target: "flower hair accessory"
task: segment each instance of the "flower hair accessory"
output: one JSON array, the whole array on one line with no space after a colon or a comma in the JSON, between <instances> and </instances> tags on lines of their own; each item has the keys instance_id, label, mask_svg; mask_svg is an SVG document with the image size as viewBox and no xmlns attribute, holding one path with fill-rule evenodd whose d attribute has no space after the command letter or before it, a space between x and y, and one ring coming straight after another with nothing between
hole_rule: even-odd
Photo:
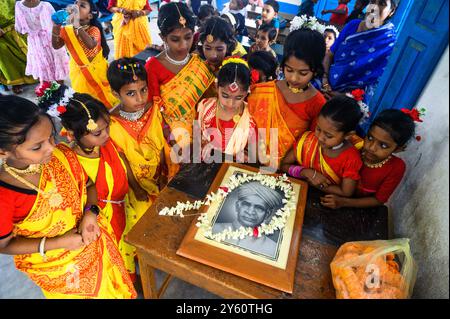
<instances>
[{"instance_id":1,"label":"flower hair accessory","mask_svg":"<svg viewBox=\"0 0 450 319\"><path fill-rule=\"evenodd\" d=\"M291 21L290 32L304 28L314 30L320 32L322 35L327 27L319 22L318 21L316 17L309 17L306 15L302 15L301 17L297 16Z\"/></svg>"},{"instance_id":2,"label":"flower hair accessory","mask_svg":"<svg viewBox=\"0 0 450 319\"><path fill-rule=\"evenodd\" d=\"M407 115L415 122L422 122L424 121L420 118L425 115L426 109L424 108L420 108L422 109L418 110L415 108L414 108L411 110L404 108L402 108L401 111ZM418 141L421 141L421 137L422 136L418 135L414 138Z\"/></svg>"},{"instance_id":3,"label":"flower hair accessory","mask_svg":"<svg viewBox=\"0 0 450 319\"><path fill-rule=\"evenodd\" d=\"M94 131L98 126L96 122L92 119L90 112L87 107L84 103L78 100L74 99L71 100L79 103L85 110L88 116L88 122L86 126L87 130L90 132Z\"/></svg>"},{"instance_id":4,"label":"flower hair accessory","mask_svg":"<svg viewBox=\"0 0 450 319\"><path fill-rule=\"evenodd\" d=\"M350 92L352 93L347 93L346 95L356 100L358 104L363 115L362 119L360 120L359 124L361 124L365 122L369 119L370 115L369 106L365 103L363 102L365 93L364 90L360 89L356 89L352 91Z\"/></svg>"},{"instance_id":5,"label":"flower hair accessory","mask_svg":"<svg viewBox=\"0 0 450 319\"><path fill-rule=\"evenodd\" d=\"M260 79L260 75L258 70L254 69L252 69L251 72L251 83L254 84L258 83Z\"/></svg>"},{"instance_id":6,"label":"flower hair accessory","mask_svg":"<svg viewBox=\"0 0 450 319\"><path fill-rule=\"evenodd\" d=\"M339 34L339 32L337 28L335 26L331 25L327 25L325 28L324 32L328 30L332 30L335 34L335 38L338 38Z\"/></svg>"},{"instance_id":7,"label":"flower hair accessory","mask_svg":"<svg viewBox=\"0 0 450 319\"><path fill-rule=\"evenodd\" d=\"M75 92L71 87L67 87L64 92L63 96L58 102L51 105L48 109L46 113L52 117L60 118L60 115L66 112L66 107L70 100L73 96ZM60 84L56 82L52 82L43 92L39 92L38 98L39 102L50 98L52 94L60 88Z\"/></svg>"},{"instance_id":8,"label":"flower hair accessory","mask_svg":"<svg viewBox=\"0 0 450 319\"><path fill-rule=\"evenodd\" d=\"M406 114L415 122L423 122L423 120L419 117L425 115L425 108L420 108L422 109L418 110L415 108L414 108L411 110L404 108L402 108L401 111Z\"/></svg>"}]
</instances>

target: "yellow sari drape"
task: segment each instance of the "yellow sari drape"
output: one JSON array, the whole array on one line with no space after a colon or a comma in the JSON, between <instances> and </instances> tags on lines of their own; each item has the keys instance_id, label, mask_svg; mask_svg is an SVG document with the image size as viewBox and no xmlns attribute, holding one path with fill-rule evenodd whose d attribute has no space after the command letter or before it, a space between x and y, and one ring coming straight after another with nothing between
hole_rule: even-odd
<instances>
[{"instance_id":1,"label":"yellow sari drape","mask_svg":"<svg viewBox=\"0 0 450 319\"><path fill-rule=\"evenodd\" d=\"M292 111L290 111L279 91L276 86L276 81L256 84L250 88L252 92L248 98L249 111L256 122L258 128L265 129L265 144L267 155L271 157L278 166L281 160L294 143L296 138L289 127L298 127L298 130L303 131L307 130L308 124L303 121ZM278 140L274 141L270 141L271 133L271 129L277 130ZM278 153L276 156L269 153L271 144L276 144ZM289 116L282 116L282 108ZM295 122L294 126L291 122Z\"/></svg>"},{"instance_id":2,"label":"yellow sari drape","mask_svg":"<svg viewBox=\"0 0 450 319\"><path fill-rule=\"evenodd\" d=\"M162 114L166 122L175 136L175 139L180 147L188 146L192 140L193 122L196 117L196 106L200 99L204 93L214 81L215 77L206 64L198 55L194 54L188 63L175 77L165 84L160 86L161 97L164 103L164 109ZM176 130L180 128L184 129L184 135L178 134Z\"/></svg>"},{"instance_id":3,"label":"yellow sari drape","mask_svg":"<svg viewBox=\"0 0 450 319\"><path fill-rule=\"evenodd\" d=\"M71 81L71 85L74 90L79 93L85 93L90 95L101 101L107 108L111 108L119 103L119 100L113 95L108 81L106 75L108 64L101 51L90 61L84 52L79 41L74 32L73 26L66 26L61 29L62 37L67 40L65 43L70 55L69 72L69 76Z\"/></svg>"},{"instance_id":4,"label":"yellow sari drape","mask_svg":"<svg viewBox=\"0 0 450 319\"><path fill-rule=\"evenodd\" d=\"M131 57L144 50L147 45L151 44L151 37L149 31L148 16L142 16L135 19L131 19L125 24L123 24L123 14L119 13L115 13L112 20L114 40L115 60L124 57ZM124 8L128 10L142 10L146 4L146 0L117 0L117 7Z\"/></svg>"},{"instance_id":5,"label":"yellow sari drape","mask_svg":"<svg viewBox=\"0 0 450 319\"><path fill-rule=\"evenodd\" d=\"M20 255L15 256L16 267L25 273L40 287L47 298L136 298L136 292L124 265L114 240L107 230L107 223L103 216L99 216L98 221L101 231L101 235L95 242L76 250L58 249L47 251L45 260L39 253ZM65 200L59 208L52 208L41 194L37 195L34 205L28 216L22 221L14 225L14 235L30 238L54 237L59 236L78 226L83 214L83 207L86 201L86 177L74 153L65 146L60 145L55 150L51 162L44 166L39 185L40 190L48 191L56 187Z\"/></svg>"},{"instance_id":6,"label":"yellow sari drape","mask_svg":"<svg viewBox=\"0 0 450 319\"><path fill-rule=\"evenodd\" d=\"M127 121L117 116L111 116L110 132L110 136L115 145L119 146L127 158L133 173L138 183L149 195L147 201L138 201L132 189L129 189L129 204L127 207L127 224L124 233L125 235L132 228L152 204L154 200L159 193L159 189L157 183L157 175L160 162L161 152L165 146L165 141L162 129L162 118L158 104L154 104L147 112L150 112L144 125L139 134L129 127Z\"/></svg>"},{"instance_id":7,"label":"yellow sari drape","mask_svg":"<svg viewBox=\"0 0 450 319\"><path fill-rule=\"evenodd\" d=\"M300 138L297 144L295 151L296 157L299 164L307 168L311 168L319 172L326 177L335 184L338 185L341 183L341 179L326 161L322 154L322 150L320 146L317 138L313 132L307 130ZM347 139L353 146L359 150L363 145L363 140L356 135L352 135Z\"/></svg>"}]
</instances>

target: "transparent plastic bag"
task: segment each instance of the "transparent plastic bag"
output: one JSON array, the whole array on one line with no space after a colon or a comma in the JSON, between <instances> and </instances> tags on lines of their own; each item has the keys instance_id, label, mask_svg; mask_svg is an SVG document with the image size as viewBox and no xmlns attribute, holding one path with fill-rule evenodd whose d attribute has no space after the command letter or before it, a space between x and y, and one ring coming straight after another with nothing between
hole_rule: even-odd
<instances>
[{"instance_id":1,"label":"transparent plastic bag","mask_svg":"<svg viewBox=\"0 0 450 319\"><path fill-rule=\"evenodd\" d=\"M417 268L410 251L409 239L403 238L401 239L349 242L342 245L339 249L330 265L333 282L336 292L336 298L341 299L406 299L411 297L417 273Z\"/></svg>"}]
</instances>

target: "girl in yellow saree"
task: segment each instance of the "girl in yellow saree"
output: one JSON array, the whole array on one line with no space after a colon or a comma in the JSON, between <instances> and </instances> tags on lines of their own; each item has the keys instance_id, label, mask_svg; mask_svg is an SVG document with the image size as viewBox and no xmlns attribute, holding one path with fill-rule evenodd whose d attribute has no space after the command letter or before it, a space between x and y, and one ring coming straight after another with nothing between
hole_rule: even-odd
<instances>
[{"instance_id":1,"label":"girl in yellow saree","mask_svg":"<svg viewBox=\"0 0 450 319\"><path fill-rule=\"evenodd\" d=\"M147 0L110 0L109 2L108 9L115 14L114 15L112 21L114 38L115 60L124 57L132 57L145 49L147 45L151 45L151 37L149 32L149 28L147 15L150 13L151 9Z\"/></svg>"},{"instance_id":2,"label":"girl in yellow saree","mask_svg":"<svg viewBox=\"0 0 450 319\"><path fill-rule=\"evenodd\" d=\"M161 8L158 17L158 24L166 49L157 56L149 59L146 64L148 77L149 97L159 96L164 103L162 113L166 125L165 130L172 132L174 141L182 148L189 145L192 140L192 132L193 122L196 117L196 105L214 80L214 75L198 55L189 53L193 43L193 32L195 24L195 20L191 11L184 3L176 3L172 2L165 5Z\"/></svg>"},{"instance_id":3,"label":"girl in yellow saree","mask_svg":"<svg viewBox=\"0 0 450 319\"><path fill-rule=\"evenodd\" d=\"M107 108L111 108L117 104L118 100L112 93L107 81L106 74L108 65L106 59L109 53L109 49L100 24L97 20L98 10L91 0L79 0L75 3L79 6L79 22L77 22L77 16L74 17L74 24L62 27L59 25L54 24L52 35L52 42L53 48L58 49L66 45L68 51L70 55L69 70L69 75L72 87L76 92L89 94L102 102Z\"/></svg>"},{"instance_id":4,"label":"girl in yellow saree","mask_svg":"<svg viewBox=\"0 0 450 319\"><path fill-rule=\"evenodd\" d=\"M164 147L167 143L164 137L162 125L163 121L160 111L162 104L160 97L155 97L152 102L148 101L147 74L144 67L134 58L123 58L113 61L109 66L107 76L114 94L120 99L121 103L111 111L110 137L121 153L123 153L130 165L130 170L128 180L130 185L129 198L130 207L127 207L128 220L126 232L135 224L151 205L159 192L159 188L165 186L167 173L164 158Z\"/></svg>"},{"instance_id":5,"label":"girl in yellow saree","mask_svg":"<svg viewBox=\"0 0 450 319\"><path fill-rule=\"evenodd\" d=\"M87 178L75 154L67 147L62 145L54 148L52 139L53 129L50 119L40 111L38 107L31 102L17 97L0 97L0 115L2 143L0 145L0 153L3 163L0 172L0 187L2 194L0 210L7 213L1 215L0 244L0 253L15 255L16 267L25 273L40 287L47 298L136 298L136 293L113 238L107 230L107 223L96 205L96 194L93 185L86 187ZM11 127L18 127L23 129L19 136L12 134ZM7 106L10 110L7 116L4 111Z\"/></svg>"}]
</instances>

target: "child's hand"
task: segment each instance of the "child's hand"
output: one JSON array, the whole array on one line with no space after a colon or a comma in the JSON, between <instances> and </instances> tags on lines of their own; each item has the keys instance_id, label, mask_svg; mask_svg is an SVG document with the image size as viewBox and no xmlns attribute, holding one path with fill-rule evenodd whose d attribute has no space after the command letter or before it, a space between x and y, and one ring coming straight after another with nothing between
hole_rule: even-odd
<instances>
[{"instance_id":1,"label":"child's hand","mask_svg":"<svg viewBox=\"0 0 450 319\"><path fill-rule=\"evenodd\" d=\"M329 13L328 10L322 10L321 14L324 15L324 14L328 14Z\"/></svg>"},{"instance_id":2,"label":"child's hand","mask_svg":"<svg viewBox=\"0 0 450 319\"><path fill-rule=\"evenodd\" d=\"M86 245L88 245L97 239L100 235L100 229L97 222L97 215L89 211L87 211L82 219L79 227L79 231L81 234L83 241Z\"/></svg>"},{"instance_id":3,"label":"child's hand","mask_svg":"<svg viewBox=\"0 0 450 319\"><path fill-rule=\"evenodd\" d=\"M255 22L257 27L260 27L258 26L262 25L262 20L261 19L257 19L259 20L255 20L257 21Z\"/></svg>"},{"instance_id":4,"label":"child's hand","mask_svg":"<svg viewBox=\"0 0 450 319\"><path fill-rule=\"evenodd\" d=\"M157 184L158 184L159 190L161 190L167 185L168 181L167 176L166 176L162 174L159 175L161 176L159 176Z\"/></svg>"},{"instance_id":5,"label":"child's hand","mask_svg":"<svg viewBox=\"0 0 450 319\"><path fill-rule=\"evenodd\" d=\"M137 186L133 191L137 200L140 201L147 201L148 199L148 194L141 186Z\"/></svg>"},{"instance_id":6,"label":"child's hand","mask_svg":"<svg viewBox=\"0 0 450 319\"><path fill-rule=\"evenodd\" d=\"M69 231L63 235L56 238L59 247L69 250L76 250L86 245L83 242L82 236L79 234L76 228L74 228Z\"/></svg>"},{"instance_id":7,"label":"child's hand","mask_svg":"<svg viewBox=\"0 0 450 319\"><path fill-rule=\"evenodd\" d=\"M324 206L333 209L337 209L342 207L343 205L343 198L339 196L331 194L328 194L320 198L320 203Z\"/></svg>"},{"instance_id":8,"label":"child's hand","mask_svg":"<svg viewBox=\"0 0 450 319\"><path fill-rule=\"evenodd\" d=\"M302 176L306 177L309 183L313 186L322 190L329 186L331 183L325 176L318 172L313 169L305 169L301 172Z\"/></svg>"},{"instance_id":9,"label":"child's hand","mask_svg":"<svg viewBox=\"0 0 450 319\"><path fill-rule=\"evenodd\" d=\"M131 14L131 18L133 19L137 18L141 16L143 16L142 10L133 10L129 13Z\"/></svg>"}]
</instances>

